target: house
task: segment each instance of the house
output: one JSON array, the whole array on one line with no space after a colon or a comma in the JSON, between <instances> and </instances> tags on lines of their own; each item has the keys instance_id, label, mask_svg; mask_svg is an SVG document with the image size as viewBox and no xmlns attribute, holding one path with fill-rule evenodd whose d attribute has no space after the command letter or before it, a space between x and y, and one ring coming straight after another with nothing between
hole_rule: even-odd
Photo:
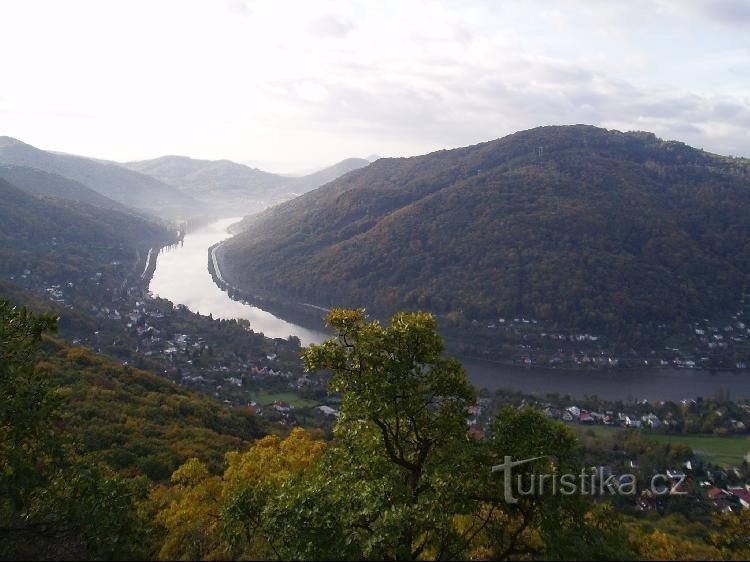
<instances>
[{"instance_id":1,"label":"house","mask_svg":"<svg viewBox=\"0 0 750 562\"><path fill-rule=\"evenodd\" d=\"M625 419L625 426L631 428L641 428L641 421L636 418L628 416L626 416Z\"/></svg>"},{"instance_id":2,"label":"house","mask_svg":"<svg viewBox=\"0 0 750 562\"><path fill-rule=\"evenodd\" d=\"M571 413L567 410L563 413L562 418L562 420L567 422L571 422L573 421L573 417Z\"/></svg>"},{"instance_id":3,"label":"house","mask_svg":"<svg viewBox=\"0 0 750 562\"><path fill-rule=\"evenodd\" d=\"M560 417L560 413L557 409L547 406L543 411L544 415L547 417L552 418L556 418Z\"/></svg>"},{"instance_id":4,"label":"house","mask_svg":"<svg viewBox=\"0 0 750 562\"><path fill-rule=\"evenodd\" d=\"M653 413L649 413L648 415L642 417L643 423L653 429L660 427L662 424L661 420Z\"/></svg>"},{"instance_id":5,"label":"house","mask_svg":"<svg viewBox=\"0 0 750 562\"><path fill-rule=\"evenodd\" d=\"M273 408L279 412L286 413L290 412L294 408L290 404L282 400L278 400L273 403Z\"/></svg>"},{"instance_id":6,"label":"house","mask_svg":"<svg viewBox=\"0 0 750 562\"><path fill-rule=\"evenodd\" d=\"M468 411L469 415L476 416L480 416L482 412L482 408L479 404L475 404L468 407Z\"/></svg>"},{"instance_id":7,"label":"house","mask_svg":"<svg viewBox=\"0 0 750 562\"><path fill-rule=\"evenodd\" d=\"M578 418L581 414L581 409L575 406L571 406L566 409L567 413L568 411L574 418Z\"/></svg>"},{"instance_id":8,"label":"house","mask_svg":"<svg viewBox=\"0 0 750 562\"><path fill-rule=\"evenodd\" d=\"M715 507L722 513L730 513L733 511L732 507L731 502L728 498L724 497L720 497L713 501Z\"/></svg>"},{"instance_id":9,"label":"house","mask_svg":"<svg viewBox=\"0 0 750 562\"><path fill-rule=\"evenodd\" d=\"M734 497L738 499L741 505L745 509L750 509L750 492L744 488L740 487L733 487L728 489L728 492Z\"/></svg>"},{"instance_id":10,"label":"house","mask_svg":"<svg viewBox=\"0 0 750 562\"><path fill-rule=\"evenodd\" d=\"M579 422L581 423L590 424L594 424L595 420L591 414L587 412L582 412L579 418Z\"/></svg>"},{"instance_id":11,"label":"house","mask_svg":"<svg viewBox=\"0 0 750 562\"><path fill-rule=\"evenodd\" d=\"M317 407L317 411L318 410L322 413L328 416L339 417L340 413L339 411L326 405L322 405Z\"/></svg>"}]
</instances>

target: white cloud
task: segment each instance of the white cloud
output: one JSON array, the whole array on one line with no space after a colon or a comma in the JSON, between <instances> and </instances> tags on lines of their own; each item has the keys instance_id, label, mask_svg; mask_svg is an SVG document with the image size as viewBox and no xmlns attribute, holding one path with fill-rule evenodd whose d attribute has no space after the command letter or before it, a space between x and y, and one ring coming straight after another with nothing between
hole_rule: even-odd
<instances>
[{"instance_id":1,"label":"white cloud","mask_svg":"<svg viewBox=\"0 0 750 562\"><path fill-rule=\"evenodd\" d=\"M748 94L750 39L742 28L743 4L730 2L719 8L699 1L636 0L620 3L579 0L537 7L524 2L317 2L181 0L115 2L10 0L0 3L0 21L11 22L0 36L0 52L13 54L4 58L0 132L49 148L126 160L179 152L197 157L298 163L298 168L311 168L357 154L408 155L478 142L537 125L580 122L612 127L645 129L715 151L750 155L750 100Z\"/></svg>"},{"instance_id":2,"label":"white cloud","mask_svg":"<svg viewBox=\"0 0 750 562\"><path fill-rule=\"evenodd\" d=\"M311 33L316 36L323 37L344 38L355 29L354 23L336 14L327 14L315 19L309 27Z\"/></svg>"}]
</instances>

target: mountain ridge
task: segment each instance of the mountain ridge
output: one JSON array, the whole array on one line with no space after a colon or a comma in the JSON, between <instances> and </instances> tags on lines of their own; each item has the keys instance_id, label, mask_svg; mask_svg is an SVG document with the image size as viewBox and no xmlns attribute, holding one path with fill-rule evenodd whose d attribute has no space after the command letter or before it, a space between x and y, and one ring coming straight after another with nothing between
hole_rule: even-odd
<instances>
[{"instance_id":1,"label":"mountain ridge","mask_svg":"<svg viewBox=\"0 0 750 562\"><path fill-rule=\"evenodd\" d=\"M152 177L130 170L115 163L93 159L82 156L51 152L40 149L12 137L0 137L0 164L12 165L30 168L57 175L77 182L121 204L172 219L187 219L199 210L200 205L193 199L170 186Z\"/></svg>"},{"instance_id":2,"label":"mountain ridge","mask_svg":"<svg viewBox=\"0 0 750 562\"><path fill-rule=\"evenodd\" d=\"M294 177L271 173L226 159L216 160L206 160L174 155L168 155L149 160L129 162L121 164L128 168L151 176L170 185L222 213L239 214L253 213L268 205L280 202L315 188L357 168L368 165L369 161L365 159L351 158L304 176Z\"/></svg>"},{"instance_id":3,"label":"mountain ridge","mask_svg":"<svg viewBox=\"0 0 750 562\"><path fill-rule=\"evenodd\" d=\"M645 132L621 132L582 125L538 128L471 146L409 158L383 159L302 196L247 219L244 232L224 243L222 270L234 286L277 291L324 305L367 306L382 312L404 307L483 317L525 314L557 324L602 329L638 322L675 321L716 310L728 310L750 277L750 225L741 212L750 212L750 167L746 160L716 156Z\"/></svg>"}]
</instances>

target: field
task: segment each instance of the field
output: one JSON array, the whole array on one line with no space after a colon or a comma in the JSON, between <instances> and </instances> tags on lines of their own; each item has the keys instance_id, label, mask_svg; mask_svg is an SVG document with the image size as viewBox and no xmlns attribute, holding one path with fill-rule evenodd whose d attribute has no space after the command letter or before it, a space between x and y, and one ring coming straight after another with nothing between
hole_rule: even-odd
<instances>
[{"instance_id":1,"label":"field","mask_svg":"<svg viewBox=\"0 0 750 562\"><path fill-rule=\"evenodd\" d=\"M290 404L296 408L302 408L318 406L319 402L314 401L301 398L299 395L289 392L281 392L283 393L262 394L254 395L250 398L260 405L265 406L269 405L276 401L284 401Z\"/></svg>"},{"instance_id":2,"label":"field","mask_svg":"<svg viewBox=\"0 0 750 562\"><path fill-rule=\"evenodd\" d=\"M712 435L667 435L644 432L643 437L661 443L680 443L689 446L697 456L705 461L721 465L739 466L750 452L750 437L720 437ZM625 431L619 427L597 426L587 426L575 424L571 426L578 436L583 436L591 430L598 439L612 439L618 432Z\"/></svg>"},{"instance_id":3,"label":"field","mask_svg":"<svg viewBox=\"0 0 750 562\"><path fill-rule=\"evenodd\" d=\"M750 438L746 437L689 436L657 435L650 435L649 438L661 443L682 443L690 447L697 456L701 457L706 461L721 465L739 466L750 451Z\"/></svg>"}]
</instances>

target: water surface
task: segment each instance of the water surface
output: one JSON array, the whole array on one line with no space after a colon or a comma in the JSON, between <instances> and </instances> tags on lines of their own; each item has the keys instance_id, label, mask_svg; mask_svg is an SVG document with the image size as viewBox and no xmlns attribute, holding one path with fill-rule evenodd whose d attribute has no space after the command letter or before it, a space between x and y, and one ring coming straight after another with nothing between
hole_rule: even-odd
<instances>
[{"instance_id":1,"label":"water surface","mask_svg":"<svg viewBox=\"0 0 750 562\"><path fill-rule=\"evenodd\" d=\"M174 304L185 304L191 311L205 315L212 314L214 318L228 319L241 318L250 321L252 328L257 332L261 332L270 337L286 338L291 335L298 336L304 345L321 342L327 337L325 333L309 329L293 324L259 308L232 299L214 283L208 270L208 248L230 236L226 229L240 218L225 218L217 221L187 234L181 244L165 248L158 254L155 271L148 289L155 295L171 300Z\"/></svg>"}]
</instances>

